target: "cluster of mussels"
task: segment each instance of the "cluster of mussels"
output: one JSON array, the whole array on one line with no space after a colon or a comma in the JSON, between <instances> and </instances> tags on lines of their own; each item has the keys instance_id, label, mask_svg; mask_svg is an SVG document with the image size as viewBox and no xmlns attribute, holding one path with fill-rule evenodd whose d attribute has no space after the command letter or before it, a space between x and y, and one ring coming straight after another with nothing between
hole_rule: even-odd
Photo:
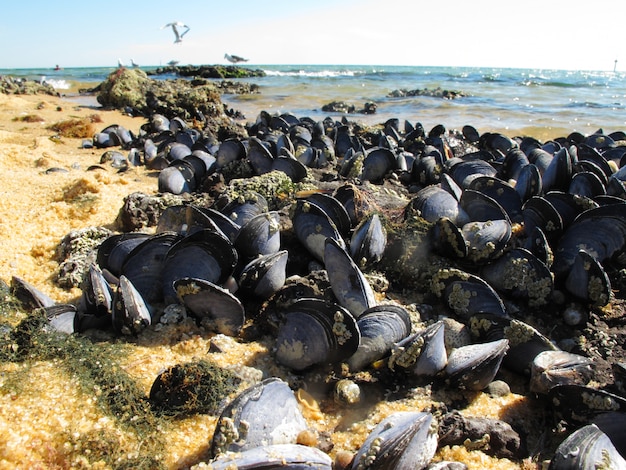
<instances>
[{"instance_id":1,"label":"cluster of mussels","mask_svg":"<svg viewBox=\"0 0 626 470\"><path fill-rule=\"evenodd\" d=\"M502 367L529 378L531 393L544 396L573 432L557 448L549 468L626 468L624 457L626 397L622 384L626 379L625 364L615 364L615 383L599 387L590 358L560 349L550 338L523 320L520 310L548 308L559 297L577 300L579 314L570 322L585 322L585 308L607 305L614 297L612 284L626 262L626 156L625 135L597 133L587 136L575 133L543 144L532 138L511 139L499 133L481 134L468 125L455 134L438 125L427 134L422 126L391 120L375 131L364 131L351 123L263 114L248 129L250 137L217 141L180 120L154 115L136 137L115 125L94 137L94 146L121 145L129 150L128 156L107 150L102 160L122 169L141 164L159 170L159 191L180 194L205 189L217 174L249 177L279 172L295 183L312 183L323 189L300 192L279 211L258 191L244 191L205 207L193 204L170 206L162 212L155 234L125 233L112 235L98 246L96 260L88 269L79 306L47 306L51 325L68 333L111 327L121 334L137 335L172 309L182 309L206 328L236 338L254 325L272 336L274 360L297 375L335 365L354 380L339 380L335 389L339 402L354 403L360 397L356 374L364 370L404 380L438 381L455 389L478 391L488 386ZM273 376L245 390L223 410L211 442L213 468L266 468L272 464L329 468L334 465L326 453L296 443L307 426L290 386ZM367 275L382 264L396 264L387 251L391 217L372 202L372 190L390 181L406 190L399 226L419 217L428 229L421 243L432 251L449 262L431 274L429 298L440 315L420 325L398 301L380 300ZM431 412L400 412L390 415L374 429L349 464L353 469L427 468L438 446L438 418ZM331 189L311 177L317 168L327 181L336 183ZM438 463L436 468L465 468L460 462ZM306 259L306 269L296 268L295 258Z\"/></svg>"}]
</instances>

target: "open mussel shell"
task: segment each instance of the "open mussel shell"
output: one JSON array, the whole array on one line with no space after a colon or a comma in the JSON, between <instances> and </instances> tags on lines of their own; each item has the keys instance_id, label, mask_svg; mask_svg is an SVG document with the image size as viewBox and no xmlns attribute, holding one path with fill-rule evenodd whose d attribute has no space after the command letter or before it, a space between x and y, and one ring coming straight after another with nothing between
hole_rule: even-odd
<instances>
[{"instance_id":1,"label":"open mussel shell","mask_svg":"<svg viewBox=\"0 0 626 470\"><path fill-rule=\"evenodd\" d=\"M626 458L626 413L614 412L608 412L600 414L593 418L592 424L594 424L609 437L622 457Z\"/></svg>"},{"instance_id":2,"label":"open mussel shell","mask_svg":"<svg viewBox=\"0 0 626 470\"><path fill-rule=\"evenodd\" d=\"M173 244L166 254L162 269L162 286L163 298L167 304L176 302L177 296L173 286L174 282L179 279L191 277L202 279L211 283L220 285L224 283L233 273L238 261L238 253L228 239L219 232L206 229L194 233Z\"/></svg>"},{"instance_id":3,"label":"open mussel shell","mask_svg":"<svg viewBox=\"0 0 626 470\"><path fill-rule=\"evenodd\" d=\"M413 376L422 377L434 377L446 367L447 361L447 354L445 342L445 325L443 321L439 321L398 343L394 349L388 363L390 368L396 370L401 368L411 372Z\"/></svg>"},{"instance_id":4,"label":"open mussel shell","mask_svg":"<svg viewBox=\"0 0 626 470\"><path fill-rule=\"evenodd\" d=\"M324 193L311 193L306 199L306 201L311 202L319 206L335 225L342 236L347 236L352 228L352 223L349 215L345 207L339 199Z\"/></svg>"},{"instance_id":5,"label":"open mussel shell","mask_svg":"<svg viewBox=\"0 0 626 470\"><path fill-rule=\"evenodd\" d=\"M462 227L462 232L467 248L467 253L466 258L473 263L478 264L482 264L500 256L510 240L512 231L511 224L506 220L501 219L497 220L489 220L484 222L478 221L470 222Z\"/></svg>"},{"instance_id":6,"label":"open mussel shell","mask_svg":"<svg viewBox=\"0 0 626 470\"><path fill-rule=\"evenodd\" d=\"M494 378L499 370L502 361L509 348L508 344L508 340L504 339L494 341L485 343L473 344L453 349L448 358L447 364L445 368L446 382L452 386L457 387L461 389L478 391L484 389Z\"/></svg>"},{"instance_id":7,"label":"open mussel shell","mask_svg":"<svg viewBox=\"0 0 626 470\"><path fill-rule=\"evenodd\" d=\"M193 316L199 319L201 324L214 331L230 336L238 336L245 320L244 308L240 301L227 290L206 280L195 278L183 278L174 281L174 288L180 301Z\"/></svg>"},{"instance_id":8,"label":"open mussel shell","mask_svg":"<svg viewBox=\"0 0 626 470\"><path fill-rule=\"evenodd\" d=\"M360 341L360 334L356 321L349 311L338 305L314 298L299 299L288 307L279 328L276 341L275 356L278 362L294 370L299 371L318 364L331 364L347 359L357 351Z\"/></svg>"},{"instance_id":9,"label":"open mussel shell","mask_svg":"<svg viewBox=\"0 0 626 470\"><path fill-rule=\"evenodd\" d=\"M626 412L626 398L620 396L601 389L594 388L588 385L574 384L562 384L551 387L548 393L548 397L551 403L553 411L558 419L562 419L571 424L586 424L590 422L597 416L603 413L610 412Z\"/></svg>"},{"instance_id":10,"label":"open mussel shell","mask_svg":"<svg viewBox=\"0 0 626 470\"><path fill-rule=\"evenodd\" d=\"M481 221L483 222L495 220L505 220L510 223L510 219L506 211L498 201L484 193L468 188L463 191L459 204L468 216L471 221Z\"/></svg>"},{"instance_id":11,"label":"open mussel shell","mask_svg":"<svg viewBox=\"0 0 626 470\"><path fill-rule=\"evenodd\" d=\"M53 306L56 302L46 294L20 277L12 276L11 283L11 290L13 294L23 305L26 310L32 310L38 308Z\"/></svg>"},{"instance_id":12,"label":"open mussel shell","mask_svg":"<svg viewBox=\"0 0 626 470\"><path fill-rule=\"evenodd\" d=\"M301 182L307 175L307 171L306 166L294 158L286 156L279 156L273 159L272 166L272 171L280 171L284 173L295 183Z\"/></svg>"},{"instance_id":13,"label":"open mussel shell","mask_svg":"<svg viewBox=\"0 0 626 470\"><path fill-rule=\"evenodd\" d=\"M513 298L526 300L531 307L546 305L552 297L554 283L552 275L545 263L540 260L529 251L523 248L514 248L490 263L483 265L480 271L480 276L492 287L498 292Z\"/></svg>"},{"instance_id":14,"label":"open mussel shell","mask_svg":"<svg viewBox=\"0 0 626 470\"><path fill-rule=\"evenodd\" d=\"M56 304L47 307L43 307L48 323L47 328L53 331L70 335L79 331L79 325L77 311L76 307L71 304Z\"/></svg>"},{"instance_id":15,"label":"open mussel shell","mask_svg":"<svg viewBox=\"0 0 626 470\"><path fill-rule=\"evenodd\" d=\"M131 251L127 256L121 270L122 274L131 281L134 286L141 294L145 301L151 304L160 302L163 298L163 267L167 253L174 243L182 238L179 234L168 232L156 234L144 240Z\"/></svg>"},{"instance_id":16,"label":"open mussel shell","mask_svg":"<svg viewBox=\"0 0 626 470\"><path fill-rule=\"evenodd\" d=\"M374 293L369 283L362 272L341 244L336 240L332 238L327 238L325 242L324 255L324 262L332 290L339 303L357 318L366 310L376 305Z\"/></svg>"},{"instance_id":17,"label":"open mussel shell","mask_svg":"<svg viewBox=\"0 0 626 470\"><path fill-rule=\"evenodd\" d=\"M561 216L555 207L548 200L541 196L535 196L527 200L524 204L522 210L524 222L524 226L526 233L531 233L535 227L540 228L545 234L549 241L557 240L563 232L563 221Z\"/></svg>"},{"instance_id":18,"label":"open mussel shell","mask_svg":"<svg viewBox=\"0 0 626 470\"><path fill-rule=\"evenodd\" d=\"M272 165L274 157L271 152L267 143L262 141L256 137L250 137L248 141L249 147L247 157L252 167L257 175L261 175L270 172L272 169Z\"/></svg>"},{"instance_id":19,"label":"open mussel shell","mask_svg":"<svg viewBox=\"0 0 626 470\"><path fill-rule=\"evenodd\" d=\"M437 446L437 424L432 414L424 412L400 411L389 415L372 430L356 454L350 468L354 470L365 468L372 470L401 469L421 469L426 468L436 452Z\"/></svg>"},{"instance_id":20,"label":"open mussel shell","mask_svg":"<svg viewBox=\"0 0 626 470\"><path fill-rule=\"evenodd\" d=\"M544 232L539 227L535 227L528 235L523 246L526 249L530 252L540 261L545 264L548 269L550 269L552 265L554 257L552 249Z\"/></svg>"},{"instance_id":21,"label":"open mussel shell","mask_svg":"<svg viewBox=\"0 0 626 470\"><path fill-rule=\"evenodd\" d=\"M456 163L449 169L449 173L461 188L468 189L472 180L479 177L488 176L494 177L497 175L497 171L491 164L484 160L477 159L473 160L460 161Z\"/></svg>"},{"instance_id":22,"label":"open mussel shell","mask_svg":"<svg viewBox=\"0 0 626 470\"><path fill-rule=\"evenodd\" d=\"M115 292L113 300L112 321L114 329L119 333L126 335L136 335L142 332L152 321L151 313L143 297L130 280L126 276L122 275L119 279L119 284Z\"/></svg>"},{"instance_id":23,"label":"open mussel shell","mask_svg":"<svg viewBox=\"0 0 626 470\"><path fill-rule=\"evenodd\" d=\"M216 232L222 232L215 222L205 213L205 209L192 205L176 205L172 206L168 206L161 214L158 221L156 229L156 233L169 232L175 232L184 236L189 235L201 230L209 229Z\"/></svg>"},{"instance_id":24,"label":"open mussel shell","mask_svg":"<svg viewBox=\"0 0 626 470\"><path fill-rule=\"evenodd\" d=\"M590 254L600 263L610 259L614 256L621 254L626 246L626 204L612 204L607 206L601 206L582 212L559 239L558 244L554 252L554 259L553 270L557 279L565 278L574 264L581 247L584 247L585 251Z\"/></svg>"},{"instance_id":25,"label":"open mussel shell","mask_svg":"<svg viewBox=\"0 0 626 470\"><path fill-rule=\"evenodd\" d=\"M88 273L83 282L81 299L79 305L81 312L87 313L99 316L106 316L111 314L112 308L113 291L109 283L104 276L101 270L97 265L92 263L89 267Z\"/></svg>"},{"instance_id":26,"label":"open mussel shell","mask_svg":"<svg viewBox=\"0 0 626 470\"><path fill-rule=\"evenodd\" d=\"M586 301L595 306L603 306L607 304L611 298L612 293L611 284L607 274L599 261L584 250L579 250L578 254L565 280L565 286L568 292L580 299Z\"/></svg>"},{"instance_id":27,"label":"open mussel shell","mask_svg":"<svg viewBox=\"0 0 626 470\"><path fill-rule=\"evenodd\" d=\"M531 370L532 362L536 356L545 351L554 351L558 349L551 341L532 326L520 320L507 318L501 316L480 314L472 317L469 323L472 337L481 342L505 339L509 342L509 350L504 359L504 365L509 369L520 374L529 375Z\"/></svg>"},{"instance_id":28,"label":"open mussel shell","mask_svg":"<svg viewBox=\"0 0 626 470\"><path fill-rule=\"evenodd\" d=\"M572 194L559 191L550 191L542 196L557 210L563 222L563 229L566 230L576 218L584 211L598 207L598 203L588 197L576 194Z\"/></svg>"},{"instance_id":29,"label":"open mussel shell","mask_svg":"<svg viewBox=\"0 0 626 470\"><path fill-rule=\"evenodd\" d=\"M237 139L226 139L220 145L217 154L217 165L222 168L232 162L246 157L247 153L247 148L241 140Z\"/></svg>"},{"instance_id":30,"label":"open mussel shell","mask_svg":"<svg viewBox=\"0 0 626 470\"><path fill-rule=\"evenodd\" d=\"M505 306L501 298L490 285L478 276L453 268L441 269L432 277L432 292L439 297L461 318L468 319L478 313L488 313L502 316L506 316Z\"/></svg>"},{"instance_id":31,"label":"open mussel shell","mask_svg":"<svg viewBox=\"0 0 626 470\"><path fill-rule=\"evenodd\" d=\"M370 211L370 205L361 191L354 184L345 184L335 189L333 196L337 200L343 205L350 219L351 226L356 226L365 214Z\"/></svg>"},{"instance_id":32,"label":"open mussel shell","mask_svg":"<svg viewBox=\"0 0 626 470\"><path fill-rule=\"evenodd\" d=\"M575 431L566 438L557 448L549 466L549 470L594 469L606 468L609 469L621 469L626 468L626 460L619 453L609 437L594 424L589 424Z\"/></svg>"},{"instance_id":33,"label":"open mussel shell","mask_svg":"<svg viewBox=\"0 0 626 470\"><path fill-rule=\"evenodd\" d=\"M377 213L372 213L371 215L363 219L359 225L354 230L350 242L350 252L353 259L362 268L369 266L381 260L385 250L387 242L387 233Z\"/></svg>"},{"instance_id":34,"label":"open mussel shell","mask_svg":"<svg viewBox=\"0 0 626 470\"><path fill-rule=\"evenodd\" d=\"M286 269L288 253L285 249L276 253L258 257L251 261L243 268L239 278L239 288L242 293L250 294L263 299L269 298L280 289L284 285L286 278Z\"/></svg>"},{"instance_id":35,"label":"open mussel shell","mask_svg":"<svg viewBox=\"0 0 626 470\"><path fill-rule=\"evenodd\" d=\"M580 355L558 350L552 351L544 351L537 355L532 362L530 384L530 391L536 393L547 394L551 388L557 385L570 384L578 384L585 385L591 380L593 371L593 363L591 359Z\"/></svg>"},{"instance_id":36,"label":"open mussel shell","mask_svg":"<svg viewBox=\"0 0 626 470\"><path fill-rule=\"evenodd\" d=\"M257 215L249 220L246 224L242 226L234 242L235 247L243 259L251 259L260 256L273 254L279 251L281 242L280 235L280 220L278 212L271 211Z\"/></svg>"},{"instance_id":37,"label":"open mussel shell","mask_svg":"<svg viewBox=\"0 0 626 470\"><path fill-rule=\"evenodd\" d=\"M573 172L573 168L575 156L570 153L567 148L562 147L555 153L546 169L543 173L542 178L542 183L544 192L555 190L566 191L569 186Z\"/></svg>"},{"instance_id":38,"label":"open mussel shell","mask_svg":"<svg viewBox=\"0 0 626 470\"><path fill-rule=\"evenodd\" d=\"M424 188L417 193L405 208L404 217L407 219L414 216L418 216L429 222L434 222L443 217L448 217L456 226L462 226L470 220L467 214L453 195L438 186L431 185Z\"/></svg>"},{"instance_id":39,"label":"open mussel shell","mask_svg":"<svg viewBox=\"0 0 626 470\"><path fill-rule=\"evenodd\" d=\"M213 457L232 452L241 452L269 445L286 444L295 444L299 433L307 429L307 425L298 405L295 395L286 382L278 378L269 378L247 388L233 399L223 410L217 422L211 444L211 453Z\"/></svg>"},{"instance_id":40,"label":"open mussel shell","mask_svg":"<svg viewBox=\"0 0 626 470\"><path fill-rule=\"evenodd\" d=\"M332 460L328 454L314 447L305 446L300 444L277 444L273 445L264 445L241 452L221 455L210 462L209 467L214 470L250 469L278 469L283 468L288 469L329 470L333 469Z\"/></svg>"},{"instance_id":41,"label":"open mussel shell","mask_svg":"<svg viewBox=\"0 0 626 470\"><path fill-rule=\"evenodd\" d=\"M293 227L297 238L302 243L312 256L321 261L324 260L325 242L328 237L336 240L343 245L343 239L335 224L323 209L315 203L304 200L298 200L292 216Z\"/></svg>"},{"instance_id":42,"label":"open mussel shell","mask_svg":"<svg viewBox=\"0 0 626 470\"><path fill-rule=\"evenodd\" d=\"M391 304L373 307L364 311L358 319L357 323L361 336L361 340L357 351L348 359L347 363L352 371L359 371L387 355L396 343L407 337L411 331L411 323L409 314L402 306Z\"/></svg>"}]
</instances>

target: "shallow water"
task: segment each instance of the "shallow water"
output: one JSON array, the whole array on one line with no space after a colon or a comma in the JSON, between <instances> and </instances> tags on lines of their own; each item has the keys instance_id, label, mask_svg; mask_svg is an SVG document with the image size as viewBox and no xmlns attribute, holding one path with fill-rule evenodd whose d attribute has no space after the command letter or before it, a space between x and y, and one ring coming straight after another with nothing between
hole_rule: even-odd
<instances>
[{"instance_id":1,"label":"shallow water","mask_svg":"<svg viewBox=\"0 0 626 470\"><path fill-rule=\"evenodd\" d=\"M470 124L482 132L498 130L516 134L556 134L574 131L590 134L601 128L606 132L626 129L626 73L619 72L444 67L342 66L312 65L247 65L251 68L264 70L267 76L242 80L260 85L260 95L224 95L223 100L228 106L242 112L248 121L254 121L261 110L276 113L290 112L300 117L307 116L318 119L330 116L339 119L341 115L321 111L322 106L333 101L344 101L361 110L367 101L377 104L377 111L375 115L351 114L349 118L367 123L380 123L392 117L422 123L427 130L440 123L450 129ZM0 69L0 74L50 81L64 94L72 84L79 83L83 86L97 86L115 67L69 68L57 71L49 69ZM425 88L459 91L467 95L453 100L424 96L397 98L388 96L392 91L402 89L413 90ZM143 70L152 70L157 67L147 67ZM173 78L168 75L155 78Z\"/></svg>"}]
</instances>

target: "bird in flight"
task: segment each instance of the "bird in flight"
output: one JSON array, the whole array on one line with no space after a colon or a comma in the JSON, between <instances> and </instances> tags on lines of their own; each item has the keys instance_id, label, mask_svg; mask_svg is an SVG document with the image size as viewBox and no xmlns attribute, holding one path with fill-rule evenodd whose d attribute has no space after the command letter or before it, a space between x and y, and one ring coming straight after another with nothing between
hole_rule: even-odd
<instances>
[{"instance_id":1,"label":"bird in flight","mask_svg":"<svg viewBox=\"0 0 626 470\"><path fill-rule=\"evenodd\" d=\"M232 63L247 62L248 60L236 55L230 55L226 53L224 56L228 61Z\"/></svg>"},{"instance_id":2,"label":"bird in flight","mask_svg":"<svg viewBox=\"0 0 626 470\"><path fill-rule=\"evenodd\" d=\"M186 25L179 21L175 21L177 22L172 22L165 25L160 29L163 29L169 27L171 27L175 35L175 39L174 43L181 43L182 41L183 36L188 32L190 28ZM178 28L185 28L185 30L181 33Z\"/></svg>"}]
</instances>

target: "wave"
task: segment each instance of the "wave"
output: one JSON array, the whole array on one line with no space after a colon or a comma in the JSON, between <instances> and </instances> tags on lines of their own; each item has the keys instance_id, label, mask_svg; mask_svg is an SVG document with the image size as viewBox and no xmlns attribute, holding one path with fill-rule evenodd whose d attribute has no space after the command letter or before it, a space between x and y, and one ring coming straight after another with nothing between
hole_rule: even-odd
<instances>
[{"instance_id":1,"label":"wave","mask_svg":"<svg viewBox=\"0 0 626 470\"><path fill-rule=\"evenodd\" d=\"M328 70L310 71L300 69L298 70L283 71L275 70L263 70L267 76L288 77L302 77L315 78L352 77L360 73L349 70Z\"/></svg>"},{"instance_id":2,"label":"wave","mask_svg":"<svg viewBox=\"0 0 626 470\"><path fill-rule=\"evenodd\" d=\"M61 89L66 90L70 88L70 85L66 80L62 79L50 79L45 76L42 76L40 81L43 83L46 83L50 85L55 89Z\"/></svg>"}]
</instances>

